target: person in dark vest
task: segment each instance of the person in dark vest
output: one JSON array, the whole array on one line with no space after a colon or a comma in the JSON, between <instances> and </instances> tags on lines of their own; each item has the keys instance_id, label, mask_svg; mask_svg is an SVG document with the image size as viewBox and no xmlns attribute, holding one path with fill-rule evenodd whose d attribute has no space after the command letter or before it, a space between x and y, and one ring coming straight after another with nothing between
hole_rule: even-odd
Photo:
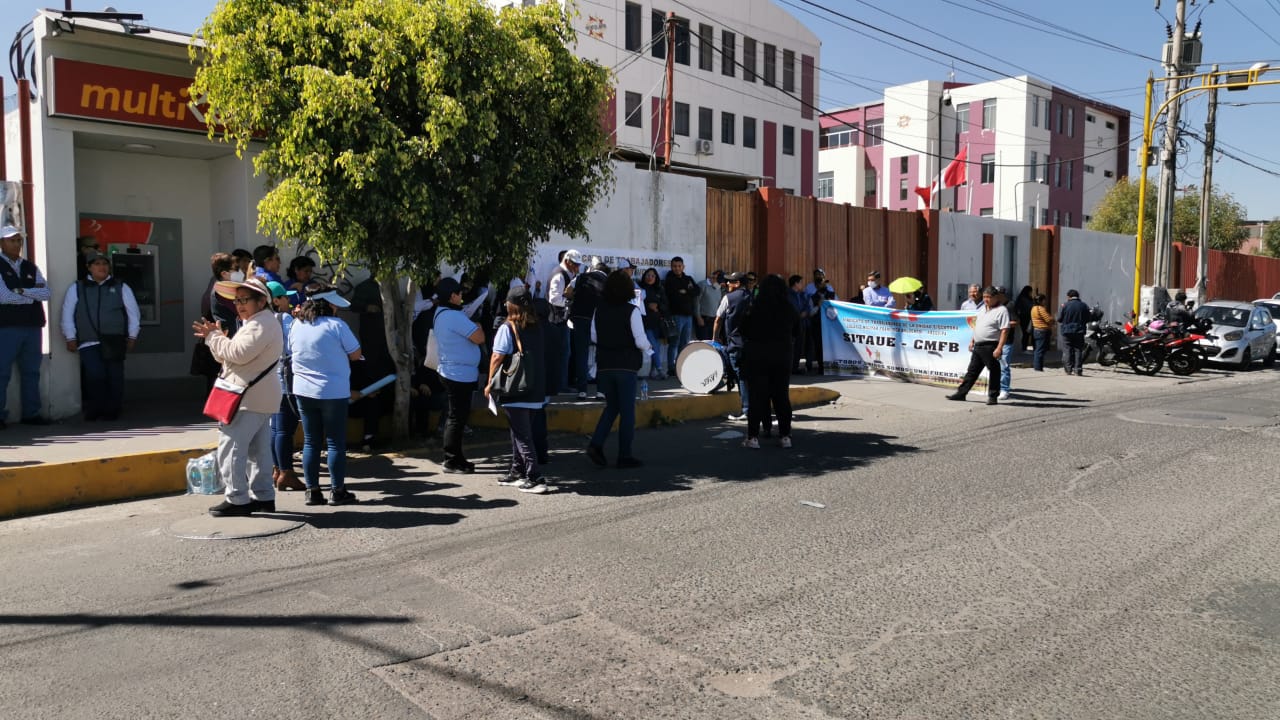
<instances>
[{"instance_id":1,"label":"person in dark vest","mask_svg":"<svg viewBox=\"0 0 1280 720\"><path fill-rule=\"evenodd\" d=\"M589 353L591 320L597 310L607 277L607 266L598 258L593 258L591 269L579 275L573 282L573 300L570 311L572 328L571 333L574 373L578 400L586 400L589 377Z\"/></svg>"},{"instance_id":2,"label":"person in dark vest","mask_svg":"<svg viewBox=\"0 0 1280 720\"><path fill-rule=\"evenodd\" d=\"M67 289L61 315L61 327L68 351L78 353L80 357L83 413L86 420L116 420L122 410L125 354L133 349L140 329L140 313L134 296L128 285L112 276L110 260L100 253L87 257L87 276Z\"/></svg>"},{"instance_id":3,"label":"person in dark vest","mask_svg":"<svg viewBox=\"0 0 1280 720\"><path fill-rule=\"evenodd\" d=\"M726 346L731 367L737 377L737 382L741 403L741 414L728 416L730 420L743 421L747 420L749 409L749 393L746 381L741 370L741 356L744 346L742 327L752 303L752 295L743 283L745 275L739 271L728 276L727 280L730 290L722 302L716 316L714 336Z\"/></svg>"},{"instance_id":4,"label":"person in dark vest","mask_svg":"<svg viewBox=\"0 0 1280 720\"><path fill-rule=\"evenodd\" d=\"M781 448L792 448L791 430L792 408L789 396L790 375L793 365L791 354L796 334L796 328L801 322L799 311L789 298L787 285L778 274L770 274L765 278L752 304L751 311L745 319L740 333L745 342L741 360L746 374L750 377L750 386L755 397L748 420L748 432L743 447L759 450L759 440L762 423L768 430L771 413L777 415Z\"/></svg>"},{"instance_id":5,"label":"person in dark vest","mask_svg":"<svg viewBox=\"0 0 1280 720\"><path fill-rule=\"evenodd\" d=\"M36 425L48 424L49 420L40 414L41 404L39 381L41 361L41 331L46 321L43 303L50 301L50 291L43 275L35 264L20 257L23 241L21 230L12 226L5 226L0 231L0 308L0 429L6 428L7 412L7 390L13 364L18 363L21 386L21 423Z\"/></svg>"},{"instance_id":6,"label":"person in dark vest","mask_svg":"<svg viewBox=\"0 0 1280 720\"><path fill-rule=\"evenodd\" d=\"M606 404L587 448L588 457L597 465L608 466L603 448L615 420L619 421L618 468L635 468L643 465L632 453L632 443L634 435L637 377L644 356L652 350L641 320L639 310L631 303L636 294L630 275L623 270L616 270L608 276L603 294L592 324L592 339L597 345L597 382L599 390L604 393Z\"/></svg>"},{"instance_id":7,"label":"person in dark vest","mask_svg":"<svg viewBox=\"0 0 1280 720\"><path fill-rule=\"evenodd\" d=\"M506 297L506 320L497 329L490 361L489 380L484 389L485 398L492 396L494 380L504 371L504 364L513 354L520 353L522 366L527 385L520 393L500 395L497 399L507 415L512 444L512 461L507 474L499 481L500 485L516 487L519 491L532 494L544 494L553 491L540 470L535 432L535 414L545 407L547 378L544 327L539 321L533 306L533 297L526 287L520 285L510 289Z\"/></svg>"}]
</instances>

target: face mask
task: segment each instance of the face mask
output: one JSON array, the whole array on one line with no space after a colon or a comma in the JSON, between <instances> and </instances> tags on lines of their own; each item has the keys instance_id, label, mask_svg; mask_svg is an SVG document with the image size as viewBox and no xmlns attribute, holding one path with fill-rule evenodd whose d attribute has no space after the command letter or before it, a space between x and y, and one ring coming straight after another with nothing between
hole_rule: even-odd
<instances>
[{"instance_id":1,"label":"face mask","mask_svg":"<svg viewBox=\"0 0 1280 720\"><path fill-rule=\"evenodd\" d=\"M233 282L243 282L245 279L245 273L238 271L231 271L229 275L229 280Z\"/></svg>"},{"instance_id":2,"label":"face mask","mask_svg":"<svg viewBox=\"0 0 1280 720\"><path fill-rule=\"evenodd\" d=\"M875 281L870 281L867 283L867 287L872 289L876 289L878 287L878 283Z\"/></svg>"}]
</instances>

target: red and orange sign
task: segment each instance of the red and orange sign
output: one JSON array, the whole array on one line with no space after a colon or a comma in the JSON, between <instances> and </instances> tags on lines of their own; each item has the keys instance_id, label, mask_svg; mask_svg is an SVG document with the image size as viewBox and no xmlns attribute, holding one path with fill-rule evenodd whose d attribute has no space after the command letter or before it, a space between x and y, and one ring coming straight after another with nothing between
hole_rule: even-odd
<instances>
[{"instance_id":1,"label":"red and orange sign","mask_svg":"<svg viewBox=\"0 0 1280 720\"><path fill-rule=\"evenodd\" d=\"M205 133L208 129L207 105L198 98L192 100L190 86L193 78L156 73L58 58L52 59L52 77L49 114L56 116L74 117Z\"/></svg>"}]
</instances>

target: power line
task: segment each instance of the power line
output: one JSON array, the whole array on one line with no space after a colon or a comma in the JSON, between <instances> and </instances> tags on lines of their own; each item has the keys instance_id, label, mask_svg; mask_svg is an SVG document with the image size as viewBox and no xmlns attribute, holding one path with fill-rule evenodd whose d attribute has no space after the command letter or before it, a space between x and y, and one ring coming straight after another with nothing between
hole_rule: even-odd
<instances>
[{"instance_id":1,"label":"power line","mask_svg":"<svg viewBox=\"0 0 1280 720\"><path fill-rule=\"evenodd\" d=\"M975 7L969 6L955 0L940 0L943 2L980 15L984 15L1003 22L1028 29L1058 38L1131 56L1157 63L1161 61L1129 49L1092 38L1087 35L1063 28L1070 36L1066 37L1046 29L1044 26L1061 27L1019 11L1009 10L1019 16L1026 17L1034 22L1025 23L1020 21L987 12Z\"/></svg>"},{"instance_id":2,"label":"power line","mask_svg":"<svg viewBox=\"0 0 1280 720\"><path fill-rule=\"evenodd\" d=\"M1280 41L1263 27L1255 20L1250 16L1245 13L1231 0L1224 0L1228 6L1229 6L1251 24L1260 32L1276 44L1280 45Z\"/></svg>"}]
</instances>

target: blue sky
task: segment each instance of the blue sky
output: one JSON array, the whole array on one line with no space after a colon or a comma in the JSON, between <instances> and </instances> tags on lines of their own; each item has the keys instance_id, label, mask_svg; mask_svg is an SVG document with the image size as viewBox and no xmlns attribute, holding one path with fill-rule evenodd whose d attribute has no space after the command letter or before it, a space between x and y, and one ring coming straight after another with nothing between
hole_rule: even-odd
<instances>
[{"instance_id":1,"label":"blue sky","mask_svg":"<svg viewBox=\"0 0 1280 720\"><path fill-rule=\"evenodd\" d=\"M1074 0L1054 3L1026 0L817 0L774 0L815 30L823 42L820 81L820 106L831 109L878 99L882 87L927 79L945 79L952 71L959 82L980 82L1004 75L1031 74L1070 90L1131 110L1134 134L1140 133L1144 83L1149 72L1159 73L1158 59L1167 24L1173 24L1174 0L1162 0L1158 11L1153 0ZM1219 153L1214 168L1215 184L1244 204L1252 220L1280 216L1280 150L1271 140L1271 129L1280 126L1280 85L1219 94L1218 146L1236 159ZM1280 80L1280 0L1199 0L1188 8L1189 27L1202 22L1204 71L1214 62L1226 69L1267 61L1278 68L1271 79ZM215 4L214 0L111 0L118 10L142 12L153 27L192 32ZM31 0L0 0L0 37L10 38L38 7L63 6L60 0L31 4ZM1203 146L1195 139L1185 138L1179 162L1179 186L1199 185L1203 171ZM1205 96L1195 96L1183 106L1184 126L1202 136L1206 109ZM91 3L75 0L76 10L100 10L108 0ZM835 17L817 6L828 8L849 17ZM901 36L894 39L868 25Z\"/></svg>"}]
</instances>

